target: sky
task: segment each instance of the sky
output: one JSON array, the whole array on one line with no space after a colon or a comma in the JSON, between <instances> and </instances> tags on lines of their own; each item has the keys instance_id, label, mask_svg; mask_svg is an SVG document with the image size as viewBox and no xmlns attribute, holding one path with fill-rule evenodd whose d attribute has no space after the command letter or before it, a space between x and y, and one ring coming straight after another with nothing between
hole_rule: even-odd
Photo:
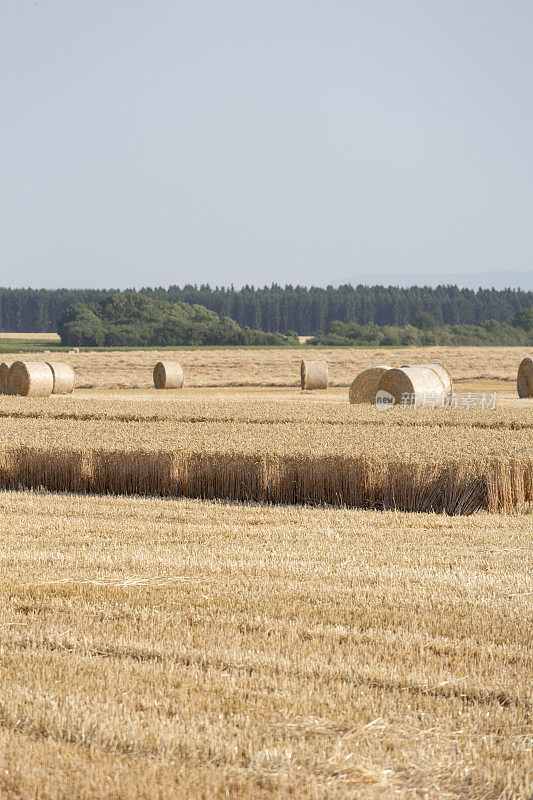
<instances>
[{"instance_id":1,"label":"sky","mask_svg":"<svg viewBox=\"0 0 533 800\"><path fill-rule=\"evenodd\" d=\"M380 283L380 276L426 283L446 274L490 282L490 276L533 273L532 203L533 146L533 4L526 0L212 0L2 0L0 7L0 182L0 286L130 288L192 283L325 285L346 280Z\"/></svg>"}]
</instances>

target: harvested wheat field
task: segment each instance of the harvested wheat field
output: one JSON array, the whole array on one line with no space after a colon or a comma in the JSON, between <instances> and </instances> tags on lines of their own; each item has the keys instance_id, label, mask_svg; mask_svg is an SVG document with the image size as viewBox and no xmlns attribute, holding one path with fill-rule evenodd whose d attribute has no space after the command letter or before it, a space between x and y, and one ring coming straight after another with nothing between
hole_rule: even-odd
<instances>
[{"instance_id":1,"label":"harvested wheat field","mask_svg":"<svg viewBox=\"0 0 533 800\"><path fill-rule=\"evenodd\" d=\"M384 360L378 351L327 351L335 388L308 393L298 389L300 351L182 351L176 354L187 376L187 388L163 393L151 387L154 352L85 354L64 357L76 370L78 386L72 395L0 398L0 581L0 797L39 798L287 798L316 800L342 798L530 800L532 771L532 620L533 401L516 397L516 349L498 350L498 364L487 352L482 373L463 355L429 351L386 353L390 365L436 360L446 365L470 401L455 408L396 408L385 411L348 402L348 386L359 370ZM480 401L497 390L496 408ZM259 386L271 378L279 387Z\"/></svg>"},{"instance_id":2,"label":"harvested wheat field","mask_svg":"<svg viewBox=\"0 0 533 800\"><path fill-rule=\"evenodd\" d=\"M349 386L360 371L377 364L383 363L396 367L418 363L436 363L445 365L455 382L469 388L483 384L484 388L507 390L516 394L516 376L519 363L531 353L529 347L422 347L424 348L380 349L320 348L294 349L286 348L252 349L220 348L208 350L183 349L174 351L166 350L65 353L61 353L60 360L71 365L76 372L78 388L118 389L129 388L146 389L151 387L153 368L158 361L177 361L182 365L188 387L263 386L300 386L300 364L302 359L319 359L328 362L330 386ZM47 355L17 353L12 356L2 354L2 360L47 360Z\"/></svg>"},{"instance_id":3,"label":"harvested wheat field","mask_svg":"<svg viewBox=\"0 0 533 800\"><path fill-rule=\"evenodd\" d=\"M78 798L342 798L527 799L533 790L531 625L533 606L531 516L481 514L465 517L289 507L270 508L185 500L65 496L13 492L0 494L0 653L0 793L1 797Z\"/></svg>"}]
</instances>

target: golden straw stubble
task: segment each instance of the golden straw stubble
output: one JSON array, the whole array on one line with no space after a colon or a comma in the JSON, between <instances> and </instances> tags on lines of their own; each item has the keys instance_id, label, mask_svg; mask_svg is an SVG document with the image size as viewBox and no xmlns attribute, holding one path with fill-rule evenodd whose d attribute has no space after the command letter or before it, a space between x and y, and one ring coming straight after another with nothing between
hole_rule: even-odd
<instances>
[{"instance_id":1,"label":"golden straw stubble","mask_svg":"<svg viewBox=\"0 0 533 800\"><path fill-rule=\"evenodd\" d=\"M242 505L183 499L179 502L142 497L83 496L4 492L0 494L0 641L1 655L0 798L51 800L190 800L194 798L249 800L393 800L525 800L530 797L533 756L531 745L531 520L526 515L453 517L302 507Z\"/></svg>"}]
</instances>

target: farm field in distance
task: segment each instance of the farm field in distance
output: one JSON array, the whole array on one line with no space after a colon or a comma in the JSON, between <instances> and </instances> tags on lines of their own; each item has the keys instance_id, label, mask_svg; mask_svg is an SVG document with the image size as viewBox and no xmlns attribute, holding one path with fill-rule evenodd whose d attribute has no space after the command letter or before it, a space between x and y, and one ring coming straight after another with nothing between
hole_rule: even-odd
<instances>
[{"instance_id":1,"label":"farm field in distance","mask_svg":"<svg viewBox=\"0 0 533 800\"><path fill-rule=\"evenodd\" d=\"M34 340L60 342L60 335L54 332L38 332L30 333L18 332L0 331L0 339L17 340L21 340L36 341Z\"/></svg>"},{"instance_id":2,"label":"farm field in distance","mask_svg":"<svg viewBox=\"0 0 533 800\"><path fill-rule=\"evenodd\" d=\"M178 360L185 370L185 387L299 387L299 366L301 359L322 359L328 361L331 386L348 386L358 372L375 364L398 366L411 363L440 363L447 367L461 391L495 389L511 392L516 397L515 386L518 363L531 353L528 347L445 347L360 349L342 348L230 348L120 351L86 352L75 354L64 352L52 354L58 359L70 364L76 370L78 388L91 389L144 389L153 387L152 370L158 360ZM50 356L35 352L18 352L13 354L5 352L0 353L1 360L50 360Z\"/></svg>"},{"instance_id":3,"label":"farm field in distance","mask_svg":"<svg viewBox=\"0 0 533 800\"><path fill-rule=\"evenodd\" d=\"M337 798L528 798L532 787L531 519L526 515L479 514L468 517L292 507L273 508L186 500L73 496L13 492L0 494L0 637L1 653L0 796L61 798L262 797Z\"/></svg>"}]
</instances>

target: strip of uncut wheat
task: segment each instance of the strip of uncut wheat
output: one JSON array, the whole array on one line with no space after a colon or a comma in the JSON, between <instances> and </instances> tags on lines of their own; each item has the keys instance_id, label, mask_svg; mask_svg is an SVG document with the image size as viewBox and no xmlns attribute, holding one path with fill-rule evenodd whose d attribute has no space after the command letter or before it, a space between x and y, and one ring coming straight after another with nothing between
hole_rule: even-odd
<instances>
[{"instance_id":1,"label":"strip of uncut wheat","mask_svg":"<svg viewBox=\"0 0 533 800\"><path fill-rule=\"evenodd\" d=\"M0 404L0 441L6 446L89 448L97 444L107 450L150 450L200 452L237 452L250 454L371 455L387 460L396 455L405 459L434 461L485 456L529 457L530 453L529 441L533 423L528 405L516 400L516 405L523 408L508 415L505 409L475 413L466 411L392 411L384 414L365 406L351 406L344 400L342 409L333 404L330 410L319 404L310 403L307 414L304 402L296 409L282 405L271 413L258 405L246 411L245 404L227 404L183 407L184 413L157 414L125 413L114 414L110 406L108 420L105 409L93 414L90 400L85 404L79 420L71 411L68 400L56 399L60 410L55 418L40 410L45 401L31 401L31 410L26 415L26 402L13 405L13 398L5 397Z\"/></svg>"},{"instance_id":2,"label":"strip of uncut wheat","mask_svg":"<svg viewBox=\"0 0 533 800\"><path fill-rule=\"evenodd\" d=\"M533 422L522 402L494 410L427 410L379 412L366 406L349 406L343 398L330 401L298 393L298 400L239 400L119 401L58 399L52 404L42 399L28 399L22 406L16 398L3 397L0 409L0 439L3 443L2 487L11 488L21 485L67 491L206 497L286 503L326 503L336 505L456 512L487 508L519 508L530 502L531 458L529 442ZM512 463L512 479L507 478Z\"/></svg>"},{"instance_id":3,"label":"strip of uncut wheat","mask_svg":"<svg viewBox=\"0 0 533 800\"><path fill-rule=\"evenodd\" d=\"M106 494L138 494L294 504L321 504L354 507L428 511L465 514L488 508L495 511L521 509L533 501L533 461L472 460L437 464L391 460L387 463L370 457L322 456L253 456L235 453L178 453L146 451L108 452L100 450L85 452L50 452L21 448L6 453L0 463L0 487L10 489L21 487Z\"/></svg>"}]
</instances>

